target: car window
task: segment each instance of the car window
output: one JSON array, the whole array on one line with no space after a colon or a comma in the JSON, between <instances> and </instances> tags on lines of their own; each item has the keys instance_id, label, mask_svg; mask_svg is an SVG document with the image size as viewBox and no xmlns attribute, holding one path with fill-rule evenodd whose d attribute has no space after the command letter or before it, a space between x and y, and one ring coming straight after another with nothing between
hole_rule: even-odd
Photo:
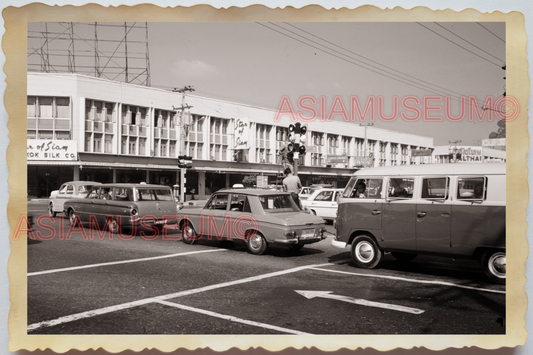
<instances>
[{"instance_id":1,"label":"car window","mask_svg":"<svg viewBox=\"0 0 533 355\"><path fill-rule=\"evenodd\" d=\"M414 178L390 178L389 182L388 191L388 197L412 198L413 194Z\"/></svg>"},{"instance_id":2,"label":"car window","mask_svg":"<svg viewBox=\"0 0 533 355\"><path fill-rule=\"evenodd\" d=\"M64 194L66 193L67 185L65 184L61 186L58 192L58 194Z\"/></svg>"},{"instance_id":3,"label":"car window","mask_svg":"<svg viewBox=\"0 0 533 355\"><path fill-rule=\"evenodd\" d=\"M164 201L171 201L173 200L171 190L169 189L154 189L155 197L156 195L157 200Z\"/></svg>"},{"instance_id":4,"label":"car window","mask_svg":"<svg viewBox=\"0 0 533 355\"><path fill-rule=\"evenodd\" d=\"M87 197L89 199L98 199L99 193L99 188L93 187L91 191Z\"/></svg>"},{"instance_id":5,"label":"car window","mask_svg":"<svg viewBox=\"0 0 533 355\"><path fill-rule=\"evenodd\" d=\"M357 198L369 198L373 199L378 198L382 198L383 178L359 178L353 177L349 182L342 193L341 191L342 197Z\"/></svg>"},{"instance_id":6,"label":"car window","mask_svg":"<svg viewBox=\"0 0 533 355\"><path fill-rule=\"evenodd\" d=\"M487 179L484 177L471 177L467 178L459 178L458 181L457 199L462 200L478 200L486 198L486 193Z\"/></svg>"},{"instance_id":7,"label":"car window","mask_svg":"<svg viewBox=\"0 0 533 355\"><path fill-rule=\"evenodd\" d=\"M208 203L205 208L209 209L226 210L227 208L228 200L229 196L226 194L217 194L212 197L212 198Z\"/></svg>"},{"instance_id":8,"label":"car window","mask_svg":"<svg viewBox=\"0 0 533 355\"><path fill-rule=\"evenodd\" d=\"M133 189L131 188L121 188L115 187L114 192L114 196L115 200L120 201L132 201L134 200Z\"/></svg>"},{"instance_id":9,"label":"car window","mask_svg":"<svg viewBox=\"0 0 533 355\"><path fill-rule=\"evenodd\" d=\"M87 193L91 188L93 186L89 185L79 185L77 191L79 195L83 195Z\"/></svg>"},{"instance_id":10,"label":"car window","mask_svg":"<svg viewBox=\"0 0 533 355\"><path fill-rule=\"evenodd\" d=\"M100 193L99 198L103 200L113 200L113 189L110 187L104 187L100 189Z\"/></svg>"},{"instance_id":11,"label":"car window","mask_svg":"<svg viewBox=\"0 0 533 355\"><path fill-rule=\"evenodd\" d=\"M332 201L333 197L333 191L321 191L323 192L319 192L315 197L315 201Z\"/></svg>"},{"instance_id":12,"label":"car window","mask_svg":"<svg viewBox=\"0 0 533 355\"><path fill-rule=\"evenodd\" d=\"M259 200L264 211L268 213L293 212L299 212L299 209L290 195L270 195L268 196L259 196Z\"/></svg>"},{"instance_id":13,"label":"car window","mask_svg":"<svg viewBox=\"0 0 533 355\"><path fill-rule=\"evenodd\" d=\"M230 204L230 211L234 211L243 212L244 208L244 204L246 199L246 196L241 194L233 194L231 195ZM248 208L249 210L249 206L248 204Z\"/></svg>"},{"instance_id":14,"label":"car window","mask_svg":"<svg viewBox=\"0 0 533 355\"><path fill-rule=\"evenodd\" d=\"M68 195L72 195L74 192L74 186L70 184L68 186L67 184L66 194Z\"/></svg>"},{"instance_id":15,"label":"car window","mask_svg":"<svg viewBox=\"0 0 533 355\"><path fill-rule=\"evenodd\" d=\"M448 199L449 195L449 178L445 177L438 178L424 178L422 181L422 192L421 197L424 199Z\"/></svg>"}]
</instances>

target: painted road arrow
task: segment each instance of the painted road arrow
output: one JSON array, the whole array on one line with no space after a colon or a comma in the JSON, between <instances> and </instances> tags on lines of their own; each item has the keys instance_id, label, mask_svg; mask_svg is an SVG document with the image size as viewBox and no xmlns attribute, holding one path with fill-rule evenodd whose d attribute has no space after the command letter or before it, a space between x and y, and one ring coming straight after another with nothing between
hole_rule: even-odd
<instances>
[{"instance_id":1,"label":"painted road arrow","mask_svg":"<svg viewBox=\"0 0 533 355\"><path fill-rule=\"evenodd\" d=\"M387 309L404 312L415 314L420 314L426 311L420 309L385 303L377 302L370 301L362 299L356 299L348 296L336 295L332 294L333 291L312 291L296 290L294 291L309 299L317 297L322 298L332 299L346 302L365 306L382 308Z\"/></svg>"}]
</instances>

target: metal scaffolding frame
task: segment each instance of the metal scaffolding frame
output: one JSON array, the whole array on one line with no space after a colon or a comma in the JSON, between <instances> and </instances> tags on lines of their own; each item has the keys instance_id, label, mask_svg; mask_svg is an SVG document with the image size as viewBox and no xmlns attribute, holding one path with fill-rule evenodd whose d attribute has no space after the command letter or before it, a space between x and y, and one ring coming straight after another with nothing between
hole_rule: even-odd
<instances>
[{"instance_id":1,"label":"metal scaffolding frame","mask_svg":"<svg viewBox=\"0 0 533 355\"><path fill-rule=\"evenodd\" d=\"M35 72L56 73L75 73L104 78L110 80L118 81L146 86L150 86L150 68L148 34L148 24L144 22L105 23L99 22L90 23L82 22L36 22L28 24L27 47L27 70Z\"/></svg>"}]
</instances>

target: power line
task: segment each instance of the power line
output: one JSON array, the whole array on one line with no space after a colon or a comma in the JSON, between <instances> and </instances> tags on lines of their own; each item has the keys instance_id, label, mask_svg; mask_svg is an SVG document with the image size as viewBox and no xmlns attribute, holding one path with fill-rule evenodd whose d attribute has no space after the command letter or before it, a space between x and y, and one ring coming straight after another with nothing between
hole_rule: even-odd
<instances>
[{"instance_id":1,"label":"power line","mask_svg":"<svg viewBox=\"0 0 533 355\"><path fill-rule=\"evenodd\" d=\"M506 41L495 34L480 23L479 22L475 22L479 25L494 36L500 40L504 43L506 43Z\"/></svg>"},{"instance_id":2,"label":"power line","mask_svg":"<svg viewBox=\"0 0 533 355\"><path fill-rule=\"evenodd\" d=\"M362 68L391 79L422 90L427 90L429 89L431 93L443 95L444 94L440 91L422 84L413 82L413 81L405 78L399 77L393 77L389 75L384 74L383 72L393 75L397 76L398 75L385 71L380 68L376 68L380 71L373 70L365 66L376 67L370 64L362 62L361 63L367 65L364 66L358 63L351 61L329 52L323 49L302 41L299 39L277 30L273 28L269 27L264 24L258 22L256 23L278 33L297 41L303 44L311 47L337 58ZM319 44L320 46L340 54L351 59L356 60L356 59L347 55L325 46ZM314 43L318 43L303 36L295 34L309 41ZM456 101L460 101L462 99L452 96L454 95L448 95ZM294 32L288 30L278 25L275 25L286 31L290 32L294 34ZM482 106L480 102L476 99L477 102L480 107ZM450 90L442 89L446 91L454 92ZM421 79L415 79L421 81ZM405 80L409 82L403 81ZM436 85L430 84L434 86Z\"/></svg>"},{"instance_id":3,"label":"power line","mask_svg":"<svg viewBox=\"0 0 533 355\"><path fill-rule=\"evenodd\" d=\"M493 55L479 47L472 43L460 36L448 29L438 23L434 23L450 33L466 42L478 49L496 59L502 61L500 62L505 62L505 61Z\"/></svg>"},{"instance_id":4,"label":"power line","mask_svg":"<svg viewBox=\"0 0 533 355\"><path fill-rule=\"evenodd\" d=\"M433 30L423 25L419 22L416 23L423 27L437 35L442 38L461 48L470 53L490 63L499 67L501 67L501 64L495 63L477 54L449 39Z\"/></svg>"}]
</instances>

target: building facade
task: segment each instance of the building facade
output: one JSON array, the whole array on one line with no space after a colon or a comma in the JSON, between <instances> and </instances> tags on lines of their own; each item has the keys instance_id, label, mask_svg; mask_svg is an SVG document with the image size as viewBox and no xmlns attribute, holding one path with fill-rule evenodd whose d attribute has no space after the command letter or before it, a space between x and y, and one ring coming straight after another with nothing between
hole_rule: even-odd
<instances>
[{"instance_id":1,"label":"building facade","mask_svg":"<svg viewBox=\"0 0 533 355\"><path fill-rule=\"evenodd\" d=\"M189 198L204 199L216 190L242 182L246 175L264 175L269 184L281 184L283 170L282 153L288 142L289 126L293 122L288 115L278 116L277 111L230 102L101 79L77 74L28 73L27 117L28 159L28 195L32 197L46 197L63 182L73 180L87 180L103 182L142 182L186 186ZM354 172L364 166L381 166L431 163L431 157L417 156L411 152L433 148L433 138L380 129L372 126L336 121L324 122L319 119L306 123L306 154L299 158L298 174L305 186L315 183L329 183L342 188ZM182 182L178 162L181 154L193 157L192 167L186 170L186 178Z\"/></svg>"}]
</instances>

